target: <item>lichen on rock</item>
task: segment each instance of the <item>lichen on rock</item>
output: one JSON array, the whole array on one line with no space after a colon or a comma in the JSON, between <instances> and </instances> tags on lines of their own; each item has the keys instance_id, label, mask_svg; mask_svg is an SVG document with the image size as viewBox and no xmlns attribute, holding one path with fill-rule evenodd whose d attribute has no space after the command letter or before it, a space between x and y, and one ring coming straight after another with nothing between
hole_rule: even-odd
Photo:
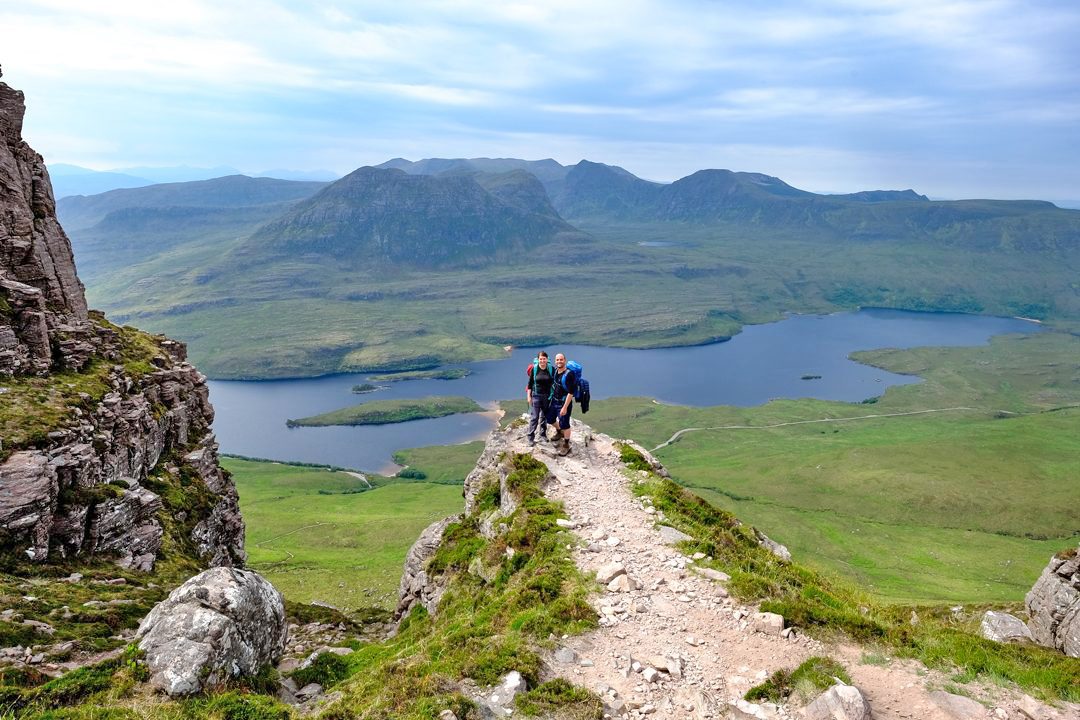
<instances>
[{"instance_id":1,"label":"lichen on rock","mask_svg":"<svg viewBox=\"0 0 1080 720\"><path fill-rule=\"evenodd\" d=\"M255 572L231 568L219 567L205 571L182 584L144 618L136 636L139 648L145 655L152 686L171 696L189 695L220 686L230 678L256 675L264 668L280 660L287 641L287 627L283 596L267 581Z\"/></svg>"}]
</instances>

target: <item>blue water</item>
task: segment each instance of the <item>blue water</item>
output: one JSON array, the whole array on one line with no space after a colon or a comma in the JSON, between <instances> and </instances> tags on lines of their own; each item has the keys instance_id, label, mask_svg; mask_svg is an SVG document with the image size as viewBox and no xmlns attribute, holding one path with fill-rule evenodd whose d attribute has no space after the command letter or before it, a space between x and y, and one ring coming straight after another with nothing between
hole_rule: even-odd
<instances>
[{"instance_id":1,"label":"blue water","mask_svg":"<svg viewBox=\"0 0 1080 720\"><path fill-rule=\"evenodd\" d=\"M891 347L980 345L996 334L1038 331L1038 326L1022 320L968 315L871 309L824 316L794 316L776 323L748 326L730 341L705 346L641 350L569 345L545 347L552 356L559 350L583 365L596 403L613 396L649 396L668 403L702 406L722 404L752 407L778 397L805 397L854 402L882 394L888 386L919 382L916 377L898 375L848 360L852 351ZM462 442L482 437L495 425L492 415L470 414L381 426L286 428L286 421L376 399L463 394L491 408L496 400L525 396L525 369L537 348L517 348L507 359L464 364L473 374L458 380L417 380L393 383L376 392L360 395L351 393L351 386L366 381L366 373L276 381L210 381L210 396L217 413L214 425L223 452L283 460L324 463L381 472L392 472L392 453L402 448ZM802 380L802 375L820 375L822 379Z\"/></svg>"}]
</instances>

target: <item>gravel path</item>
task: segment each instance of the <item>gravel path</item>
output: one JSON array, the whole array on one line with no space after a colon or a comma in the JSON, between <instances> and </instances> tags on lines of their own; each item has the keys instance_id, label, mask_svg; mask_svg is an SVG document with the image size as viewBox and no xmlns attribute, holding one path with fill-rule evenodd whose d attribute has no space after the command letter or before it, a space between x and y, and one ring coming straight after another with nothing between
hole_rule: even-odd
<instances>
[{"instance_id":1,"label":"gravel path","mask_svg":"<svg viewBox=\"0 0 1080 720\"><path fill-rule=\"evenodd\" d=\"M870 703L875 720L956 720L933 701L927 685L939 687L949 680L912 661L891 661L885 665L861 664L862 650L850 645L827 645L796 632L784 638L777 628L765 632L755 629L755 608L744 606L728 597L722 582L705 576L716 571L695 569L695 561L666 543L657 523L663 515L630 492L631 481L610 438L574 422L573 454L560 459L543 441L532 452L549 467L557 479L545 491L548 496L563 502L580 541L572 556L579 567L612 584L590 599L600 616L601 627L587 634L563 638L550 663L557 674L576 684L589 688L605 699L612 717L687 718L802 718L800 711L788 707L735 705L748 689L779 668L792 669L811 655L828 655L842 661ZM970 718L1027 720L1009 705ZM529 451L522 438L513 447L520 452ZM1047 714L1046 718L1068 716Z\"/></svg>"}]
</instances>

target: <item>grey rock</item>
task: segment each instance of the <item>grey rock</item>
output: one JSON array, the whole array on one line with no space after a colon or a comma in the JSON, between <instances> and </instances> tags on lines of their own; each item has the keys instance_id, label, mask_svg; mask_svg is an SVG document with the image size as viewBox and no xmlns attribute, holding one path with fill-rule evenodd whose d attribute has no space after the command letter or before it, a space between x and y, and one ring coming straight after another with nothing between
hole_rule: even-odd
<instances>
[{"instance_id":1,"label":"grey rock","mask_svg":"<svg viewBox=\"0 0 1080 720\"><path fill-rule=\"evenodd\" d=\"M597 571L597 581L605 585L609 583L617 577L626 573L625 568L622 563L614 562L603 564Z\"/></svg>"},{"instance_id":2,"label":"grey rock","mask_svg":"<svg viewBox=\"0 0 1080 720\"><path fill-rule=\"evenodd\" d=\"M662 542L669 545L676 545L682 542L688 542L693 541L692 537L670 526L665 525L661 525L657 528L660 534Z\"/></svg>"},{"instance_id":3,"label":"grey rock","mask_svg":"<svg viewBox=\"0 0 1080 720\"><path fill-rule=\"evenodd\" d=\"M756 528L752 528L759 545L765 548L771 552L784 562L791 562L792 558L790 551L783 545L774 541L762 532Z\"/></svg>"},{"instance_id":4,"label":"grey rock","mask_svg":"<svg viewBox=\"0 0 1080 720\"><path fill-rule=\"evenodd\" d=\"M1071 550L1054 555L1026 597L1025 602L1030 619L1028 625L1035 643L1056 649L1072 657L1080 657L1080 550Z\"/></svg>"},{"instance_id":5,"label":"grey rock","mask_svg":"<svg viewBox=\"0 0 1080 720\"><path fill-rule=\"evenodd\" d=\"M698 568L698 572L705 577L718 582L726 582L730 581L730 575L721 571L710 568Z\"/></svg>"},{"instance_id":6,"label":"grey rock","mask_svg":"<svg viewBox=\"0 0 1080 720\"><path fill-rule=\"evenodd\" d=\"M151 685L171 696L187 695L218 686L231 677L256 674L265 666L274 664L280 659L286 643L287 633L283 597L269 582L254 572L219 566L206 571L185 582L154 608L141 622L136 637L139 648L145 652Z\"/></svg>"},{"instance_id":7,"label":"grey rock","mask_svg":"<svg viewBox=\"0 0 1080 720\"><path fill-rule=\"evenodd\" d=\"M394 618L399 622L418 604L426 608L430 613L434 613L445 589L445 583L439 578L429 577L427 570L428 562L435 554L441 542L443 533L449 524L458 519L457 515L434 522L423 530L420 536L407 553L398 592L398 601Z\"/></svg>"},{"instance_id":8,"label":"grey rock","mask_svg":"<svg viewBox=\"0 0 1080 720\"><path fill-rule=\"evenodd\" d=\"M804 708L803 712L806 720L871 720L871 708L861 692L854 686L838 684L830 688Z\"/></svg>"},{"instance_id":9,"label":"grey rock","mask_svg":"<svg viewBox=\"0 0 1080 720\"><path fill-rule=\"evenodd\" d=\"M512 671L504 676L501 681L498 692L503 699L504 704L510 705L516 696L520 693L525 691L527 686L525 680L518 671Z\"/></svg>"},{"instance_id":10,"label":"grey rock","mask_svg":"<svg viewBox=\"0 0 1080 720\"><path fill-rule=\"evenodd\" d=\"M980 626L980 632L983 637L998 642L1032 642L1033 638L1030 631L1023 621L1008 613L992 611L986 611L983 616Z\"/></svg>"},{"instance_id":11,"label":"grey rock","mask_svg":"<svg viewBox=\"0 0 1080 720\"><path fill-rule=\"evenodd\" d=\"M17 542L21 539L27 546L26 553L31 560L43 561L48 555L50 534L59 488L55 469L50 465L46 456L38 452L25 451L13 453L0 467L0 524Z\"/></svg>"},{"instance_id":12,"label":"grey rock","mask_svg":"<svg viewBox=\"0 0 1080 720\"><path fill-rule=\"evenodd\" d=\"M570 648L564 647L560 647L555 650L554 657L556 661L562 664L576 664L578 660L578 654Z\"/></svg>"},{"instance_id":13,"label":"grey rock","mask_svg":"<svg viewBox=\"0 0 1080 720\"><path fill-rule=\"evenodd\" d=\"M784 628L784 617L778 614L767 612L756 612L751 617L751 624L754 630L763 634L779 636Z\"/></svg>"},{"instance_id":14,"label":"grey rock","mask_svg":"<svg viewBox=\"0 0 1080 720\"><path fill-rule=\"evenodd\" d=\"M986 708L971 698L953 694L938 690L930 693L928 698L950 718L954 720L982 720L988 717Z\"/></svg>"}]
</instances>

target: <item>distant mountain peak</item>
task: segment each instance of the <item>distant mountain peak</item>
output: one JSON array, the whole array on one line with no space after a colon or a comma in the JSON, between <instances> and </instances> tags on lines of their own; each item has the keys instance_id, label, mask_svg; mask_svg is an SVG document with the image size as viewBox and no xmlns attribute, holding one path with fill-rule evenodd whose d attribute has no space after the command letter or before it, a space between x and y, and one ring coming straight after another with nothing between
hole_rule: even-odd
<instances>
[{"instance_id":1,"label":"distant mountain peak","mask_svg":"<svg viewBox=\"0 0 1080 720\"><path fill-rule=\"evenodd\" d=\"M564 233L577 232L556 214L538 180L526 172L489 173L454 172L435 174L408 173L402 168L362 166L256 231L245 253L264 256L306 254L325 255L357 265L391 265L408 268L443 268L485 265L519 257L534 245L547 243Z\"/></svg>"}]
</instances>

